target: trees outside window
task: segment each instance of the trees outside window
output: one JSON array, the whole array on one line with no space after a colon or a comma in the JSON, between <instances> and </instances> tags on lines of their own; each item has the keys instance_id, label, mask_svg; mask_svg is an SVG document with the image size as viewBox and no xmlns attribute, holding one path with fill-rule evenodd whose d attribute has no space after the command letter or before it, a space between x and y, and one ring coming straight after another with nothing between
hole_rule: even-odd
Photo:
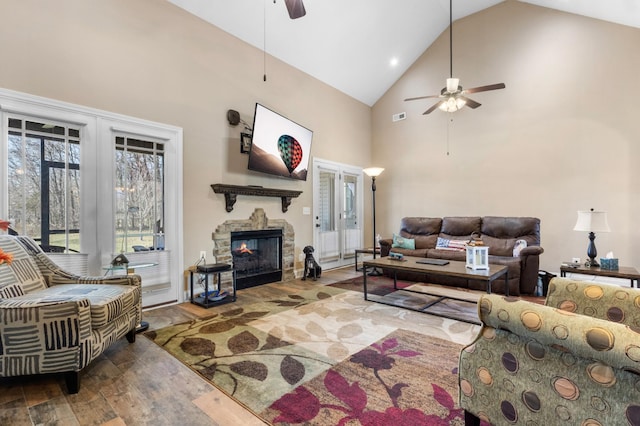
<instances>
[{"instance_id":1,"label":"trees outside window","mask_svg":"<svg viewBox=\"0 0 640 426\"><path fill-rule=\"evenodd\" d=\"M24 119L16 116L8 118L8 163L8 212L12 229L21 234L28 235L40 242L45 250L59 252L80 251L80 132L78 128Z\"/></svg>"}]
</instances>

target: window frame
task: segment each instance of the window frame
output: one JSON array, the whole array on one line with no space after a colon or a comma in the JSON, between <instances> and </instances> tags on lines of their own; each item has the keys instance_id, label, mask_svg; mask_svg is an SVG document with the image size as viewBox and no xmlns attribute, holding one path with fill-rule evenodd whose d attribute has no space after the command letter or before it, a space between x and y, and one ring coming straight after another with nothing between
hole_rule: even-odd
<instances>
[{"instance_id":1,"label":"window frame","mask_svg":"<svg viewBox=\"0 0 640 426\"><path fill-rule=\"evenodd\" d=\"M6 122L7 116L15 114L37 119L71 124L80 127L82 176L81 185L81 251L88 254L88 270L91 275L104 275L103 265L108 264L116 251L115 245L115 134L125 134L136 137L157 139L163 141L165 149L165 248L170 251L171 293L164 296L155 291L144 297L143 304L147 306L163 303L180 302L184 299L181 289L183 265L183 179L182 152L183 132L182 128L69 103L0 88L0 148L1 158L7 159L8 153L7 140L8 130ZM7 177L8 173L6 161L0 161L0 217L5 217L8 211L8 190ZM159 301L164 297L168 302ZM87 173L93 169L97 173Z\"/></svg>"}]
</instances>

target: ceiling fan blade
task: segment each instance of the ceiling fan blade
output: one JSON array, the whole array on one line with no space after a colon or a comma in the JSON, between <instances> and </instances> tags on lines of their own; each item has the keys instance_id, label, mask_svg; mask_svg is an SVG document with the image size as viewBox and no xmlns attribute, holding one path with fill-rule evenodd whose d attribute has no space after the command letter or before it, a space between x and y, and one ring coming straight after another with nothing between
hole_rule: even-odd
<instances>
[{"instance_id":1,"label":"ceiling fan blade","mask_svg":"<svg viewBox=\"0 0 640 426\"><path fill-rule=\"evenodd\" d=\"M306 11L302 0L285 0L285 2L289 15L291 19L296 19L302 17L306 15Z\"/></svg>"},{"instance_id":2,"label":"ceiling fan blade","mask_svg":"<svg viewBox=\"0 0 640 426\"><path fill-rule=\"evenodd\" d=\"M443 99L435 104L423 113L423 115L426 115L432 112L436 109L441 105L447 101Z\"/></svg>"},{"instance_id":3,"label":"ceiling fan blade","mask_svg":"<svg viewBox=\"0 0 640 426\"><path fill-rule=\"evenodd\" d=\"M497 83L499 84L495 84L483 86L467 89L464 90L464 93L474 93L493 90L502 89L506 87L504 83Z\"/></svg>"},{"instance_id":4,"label":"ceiling fan blade","mask_svg":"<svg viewBox=\"0 0 640 426\"><path fill-rule=\"evenodd\" d=\"M430 98L437 98L442 96L440 95L427 95L429 96L424 96L408 98L404 99L404 101L409 101L425 99Z\"/></svg>"},{"instance_id":5,"label":"ceiling fan blade","mask_svg":"<svg viewBox=\"0 0 640 426\"><path fill-rule=\"evenodd\" d=\"M482 105L481 104L471 99L464 96L459 96L459 98L464 100L466 102L465 105L473 109L477 108Z\"/></svg>"}]
</instances>

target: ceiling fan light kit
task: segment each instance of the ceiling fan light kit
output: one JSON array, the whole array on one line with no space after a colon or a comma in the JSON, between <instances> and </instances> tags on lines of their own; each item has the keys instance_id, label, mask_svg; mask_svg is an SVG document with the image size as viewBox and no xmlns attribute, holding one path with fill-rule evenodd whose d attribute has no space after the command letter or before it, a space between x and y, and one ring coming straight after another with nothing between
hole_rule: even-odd
<instances>
[{"instance_id":1,"label":"ceiling fan light kit","mask_svg":"<svg viewBox=\"0 0 640 426\"><path fill-rule=\"evenodd\" d=\"M465 96L466 94L501 89L506 87L504 83L500 83L463 90L458 78L453 78L453 53L452 30L452 0L450 0L450 23L449 27L450 43L450 76L446 81L446 87L442 89L440 95L431 95L408 98L404 101L410 101L431 98L441 98L438 102L424 112L423 115L428 114L438 108L443 111L448 112L454 112L459 110L465 106L468 106L473 109L478 108L481 104Z\"/></svg>"},{"instance_id":2,"label":"ceiling fan light kit","mask_svg":"<svg viewBox=\"0 0 640 426\"><path fill-rule=\"evenodd\" d=\"M442 102L439 107L440 110L447 112L453 112L457 111L466 105L466 101L461 98L457 98L451 95L447 100Z\"/></svg>"}]
</instances>

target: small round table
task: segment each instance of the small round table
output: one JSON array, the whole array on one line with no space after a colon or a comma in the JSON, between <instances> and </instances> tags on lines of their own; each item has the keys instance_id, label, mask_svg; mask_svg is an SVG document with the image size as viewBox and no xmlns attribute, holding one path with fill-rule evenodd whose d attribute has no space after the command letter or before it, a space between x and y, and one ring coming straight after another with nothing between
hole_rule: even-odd
<instances>
[{"instance_id":1,"label":"small round table","mask_svg":"<svg viewBox=\"0 0 640 426\"><path fill-rule=\"evenodd\" d=\"M115 265L111 264L103 267L103 270L106 270L105 275L109 274L113 275L117 271L126 271L126 274L129 275L135 274L135 270L157 266L159 264L156 262L135 262L133 263L127 263ZM136 329L136 333L145 332L149 327L149 322L141 320L141 322L137 325Z\"/></svg>"}]
</instances>

